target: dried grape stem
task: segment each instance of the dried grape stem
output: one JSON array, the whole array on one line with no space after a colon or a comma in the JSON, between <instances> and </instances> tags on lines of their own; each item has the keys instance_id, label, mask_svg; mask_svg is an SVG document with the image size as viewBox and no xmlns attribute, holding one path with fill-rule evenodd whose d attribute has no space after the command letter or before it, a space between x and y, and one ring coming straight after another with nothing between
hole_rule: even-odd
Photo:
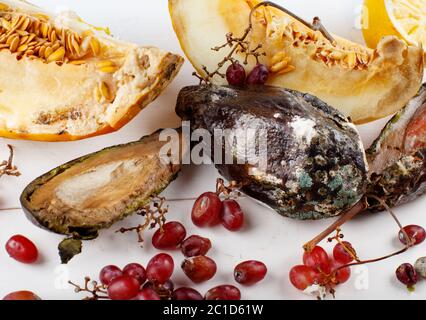
<instances>
[{"instance_id":1,"label":"dried grape stem","mask_svg":"<svg viewBox=\"0 0 426 320\"><path fill-rule=\"evenodd\" d=\"M341 267L336 270L336 272L344 268L361 265L369 264L382 261L401 254L407 251L415 245L415 239L411 239L406 232L403 227L393 210L388 206L384 200L374 195L369 195L367 196L379 202L390 214L398 225L405 239L406 243L405 248L393 253L380 258L362 261L358 261Z\"/></svg>"},{"instance_id":2,"label":"dried grape stem","mask_svg":"<svg viewBox=\"0 0 426 320\"><path fill-rule=\"evenodd\" d=\"M353 259L354 260L358 262L361 262L361 258L360 260L355 250L346 245L344 241L341 240L344 238L340 228L337 228L336 231L336 236L333 237L328 239L329 242L331 242L334 240L335 240L340 244L341 244L343 248Z\"/></svg>"},{"instance_id":3,"label":"dried grape stem","mask_svg":"<svg viewBox=\"0 0 426 320\"><path fill-rule=\"evenodd\" d=\"M410 238L403 227L396 215L393 211L387 204L384 200L374 195L368 195L368 197L372 198L380 203L387 211L393 218L398 225L400 229L400 230L404 236L406 242L408 247L407 249L415 244L415 240Z\"/></svg>"},{"instance_id":4,"label":"dried grape stem","mask_svg":"<svg viewBox=\"0 0 426 320\"><path fill-rule=\"evenodd\" d=\"M214 72L209 72L206 66L201 66L206 75L205 77L200 76L196 75L200 80L200 82L210 83L210 79L217 75L223 78L226 76L220 72L221 68L229 61L234 62L233 56L238 49L240 49L240 52L246 53L246 62L249 55L254 55L258 62L258 58L261 54L255 52L261 48L261 46L257 46L254 50L249 50L249 45L245 40L251 31L252 29L252 24L251 19L253 12L253 10L250 15L250 20L249 27L245 31L241 38L234 38L232 33L228 33L226 36L227 42L223 45L216 47L212 48L213 51L219 51L229 45L232 48L230 52L222 61L218 63L218 67Z\"/></svg>"},{"instance_id":5,"label":"dried grape stem","mask_svg":"<svg viewBox=\"0 0 426 320\"><path fill-rule=\"evenodd\" d=\"M70 281L67 282L75 288L74 292L78 293L85 292L90 294L93 296L84 298L84 300L92 300L90 301L99 300L105 300L109 299L108 295L107 294L106 287L97 283L96 281L91 281L90 277L85 277L85 280L84 287L82 287ZM92 289L88 286L92 284Z\"/></svg>"},{"instance_id":6,"label":"dried grape stem","mask_svg":"<svg viewBox=\"0 0 426 320\"><path fill-rule=\"evenodd\" d=\"M144 223L139 225L135 227L127 228L122 228L115 233L121 233L123 234L129 232L136 232L138 236L138 242L143 244L144 240L144 233L148 228L153 229L157 226L163 229L163 226L166 221L165 215L168 213L168 207L165 207L166 198L153 198L153 203L147 206L141 210L137 214L141 216L145 219Z\"/></svg>"},{"instance_id":7,"label":"dried grape stem","mask_svg":"<svg viewBox=\"0 0 426 320\"><path fill-rule=\"evenodd\" d=\"M315 17L312 24L283 7L273 2L269 1L265 1L261 3L260 3L254 7L253 6L252 12L263 6L266 7L270 6L275 8L289 15L303 24L314 31L320 31L325 38L330 41L330 42L333 46L337 45L335 40L327 30L321 22L320 18L319 17ZM251 18L252 14L250 17L251 22Z\"/></svg>"},{"instance_id":8,"label":"dried grape stem","mask_svg":"<svg viewBox=\"0 0 426 320\"><path fill-rule=\"evenodd\" d=\"M348 267L351 267L356 266L369 264L382 261L401 254L406 252L410 247L411 246L407 246L403 249L400 249L402 250L396 252L380 258L362 261L358 261L354 263L348 264L340 267L334 272L337 272L342 269L344 269Z\"/></svg>"},{"instance_id":9,"label":"dried grape stem","mask_svg":"<svg viewBox=\"0 0 426 320\"><path fill-rule=\"evenodd\" d=\"M266 56L266 53L262 52L257 52L262 48L261 44L257 45L254 49L250 49L250 43L246 39L253 29L253 16L257 9L261 7L273 7L285 13L299 21L307 27L314 31L320 31L325 38L334 46L336 45L336 41L326 29L322 23L319 17L315 17L312 24L283 7L270 1L265 1L258 4L252 8L249 17L249 26L244 32L243 36L239 38L235 38L231 32L226 35L226 43L222 45L212 48L213 51L219 51L228 46L232 48L228 55L224 57L222 61L218 63L218 68L212 72L209 71L206 66L201 66L206 76L201 76L195 72L192 74L200 80L200 84L204 83L209 84L212 78L217 75L224 79L226 75L220 72L225 63L229 61L233 62L236 60L233 57L236 52L246 54L244 64L248 64L248 59L251 55L255 58L257 63L259 63L259 56Z\"/></svg>"},{"instance_id":10,"label":"dried grape stem","mask_svg":"<svg viewBox=\"0 0 426 320\"><path fill-rule=\"evenodd\" d=\"M343 245L344 249L353 257L356 262L344 265L334 270L331 276L335 275L340 270L350 267L369 264L382 261L406 252L415 245L415 239L411 239L406 232L393 210L388 206L384 200L374 195L367 195L365 198L350 210L340 219L326 230L310 242L303 247L307 252L311 252L315 246L334 230L337 231L337 235L329 240L334 239ZM368 206L367 197L371 198L379 202L387 211L392 217L397 224L405 239L406 244L404 248L398 251L382 257L363 261L359 259L357 255L352 252L341 240L342 236L340 232L340 226L351 219L359 213L365 210Z\"/></svg>"},{"instance_id":11,"label":"dried grape stem","mask_svg":"<svg viewBox=\"0 0 426 320\"><path fill-rule=\"evenodd\" d=\"M320 242L326 238L332 233L338 229L344 224L352 219L357 215L362 212L368 207L368 202L367 204L366 198L364 198L349 210L342 215L338 220L317 236L306 244L304 246L304 250L308 252L312 252L312 251Z\"/></svg>"},{"instance_id":12,"label":"dried grape stem","mask_svg":"<svg viewBox=\"0 0 426 320\"><path fill-rule=\"evenodd\" d=\"M0 165L0 177L5 176L3 175L19 177L22 174L19 172L17 167L13 165L14 151L12 146L11 145L7 145L9 149L10 154L8 160L3 161Z\"/></svg>"},{"instance_id":13,"label":"dried grape stem","mask_svg":"<svg viewBox=\"0 0 426 320\"><path fill-rule=\"evenodd\" d=\"M341 218L334 223L311 241L304 245L304 251L310 252L323 240L333 232L339 229L342 225L351 220L357 215L362 212L366 210L369 206L367 200L368 197L373 199L377 201L387 210L398 225L405 238L408 247L407 249L414 245L415 241L409 237L396 215L391 208L387 205L385 201L373 195L368 195L352 208L341 216ZM401 253L399 252L390 256L396 255ZM383 260L382 258L378 261ZM385 257L385 259L389 257Z\"/></svg>"}]
</instances>

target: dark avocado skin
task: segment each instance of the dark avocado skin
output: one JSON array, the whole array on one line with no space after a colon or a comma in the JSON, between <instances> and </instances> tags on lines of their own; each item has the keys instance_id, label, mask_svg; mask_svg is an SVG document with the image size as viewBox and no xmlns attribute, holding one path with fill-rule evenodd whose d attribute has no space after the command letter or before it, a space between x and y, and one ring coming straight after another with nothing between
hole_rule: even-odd
<instances>
[{"instance_id":1,"label":"dark avocado skin","mask_svg":"<svg viewBox=\"0 0 426 320\"><path fill-rule=\"evenodd\" d=\"M143 137L138 141L106 148L100 151L87 155L64 164L52 170L36 179L27 186L21 194L20 201L24 212L29 220L34 224L39 227L52 232L73 237L74 239L87 240L92 240L97 238L100 230L111 227L117 220L112 221L107 225L96 225L71 228L60 225L52 225L41 219L37 213L32 210L30 202L31 195L42 185L75 165L85 161L101 153L109 152L111 150L138 144L143 144L146 140L151 139L162 131L160 130L151 135ZM175 174L170 176L168 183L159 183L154 193L147 199L137 199L128 211L123 213L119 220L123 219L136 212L150 202L151 197L154 197L161 193L169 184L177 178L178 172Z\"/></svg>"},{"instance_id":2,"label":"dark avocado skin","mask_svg":"<svg viewBox=\"0 0 426 320\"><path fill-rule=\"evenodd\" d=\"M350 208L361 199L365 191L368 171L363 148L357 131L343 115L317 98L310 95L275 87L262 86L239 89L228 87L204 85L183 88L177 100L176 112L184 120L191 121L191 130L202 128L208 130L212 136L215 129L229 130L233 131L252 129L258 131L263 128L267 133L268 148L266 153L267 161L266 171L255 175L250 174L252 169L247 158L238 151L234 143L232 150L234 157L234 164L215 164L219 171L225 178L243 183L242 192L270 206L282 215L302 220L327 218L335 216ZM303 130L306 124L311 125L311 132ZM214 159L215 151L213 146L210 154Z\"/></svg>"}]
</instances>

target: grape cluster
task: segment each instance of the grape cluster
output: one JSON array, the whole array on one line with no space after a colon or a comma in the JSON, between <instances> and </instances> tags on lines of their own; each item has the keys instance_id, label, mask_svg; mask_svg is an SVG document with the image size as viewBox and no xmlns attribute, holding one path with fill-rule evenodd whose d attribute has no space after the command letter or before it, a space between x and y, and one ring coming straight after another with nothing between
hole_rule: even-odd
<instances>
[{"instance_id":1,"label":"grape cluster","mask_svg":"<svg viewBox=\"0 0 426 320\"><path fill-rule=\"evenodd\" d=\"M95 289L91 290L87 289L87 282L85 289L73 284L77 288L76 292L90 292L97 298L116 300L202 300L241 300L241 292L237 287L230 285L224 285L215 287L209 290L204 297L195 289L187 287L182 287L175 290L175 285L171 278L174 271L174 260L169 254L161 253L152 258L145 269L142 265L135 263L129 264L122 269L113 265L105 266L100 272L99 277L101 285L94 282ZM208 271L210 267L203 267L201 262L201 267L193 271L192 276L195 283L199 279L203 279ZM15 293L15 297L22 298L29 294L19 293ZM200 259L201 255L194 259ZM101 296L101 294L106 294L106 296Z\"/></svg>"},{"instance_id":2,"label":"grape cluster","mask_svg":"<svg viewBox=\"0 0 426 320\"><path fill-rule=\"evenodd\" d=\"M337 285L345 283L350 279L351 273L351 269L345 266L357 257L352 245L348 242L343 242L337 244L334 248L332 257L329 257L328 253L321 247L317 246L310 252L305 252L303 256L303 265L299 265L292 268L289 274L290 280L294 287L302 291L304 291L315 285L323 287L332 291Z\"/></svg>"},{"instance_id":3,"label":"grape cluster","mask_svg":"<svg viewBox=\"0 0 426 320\"><path fill-rule=\"evenodd\" d=\"M304 253L303 260L303 265L299 265L292 268L289 274L290 280L294 287L302 291L318 293L320 291L313 289L319 287L325 289L321 292L327 292L327 288L333 295L335 292L335 287L348 281L351 275L351 266L364 264L382 260L395 255L395 254L378 259L366 261L362 261L358 258L357 253L351 243L341 240L343 237L339 229L336 237L328 239L331 241L336 240L339 242L334 246L332 257L320 246L316 246L312 251ZM414 266L408 263L404 263L396 269L396 276L398 280L412 290L421 278L426 278L426 257L417 260ZM399 241L408 248L423 243L426 239L426 230L420 226L414 225L410 225L400 229L398 236ZM403 250L398 253L405 252Z\"/></svg>"}]
</instances>

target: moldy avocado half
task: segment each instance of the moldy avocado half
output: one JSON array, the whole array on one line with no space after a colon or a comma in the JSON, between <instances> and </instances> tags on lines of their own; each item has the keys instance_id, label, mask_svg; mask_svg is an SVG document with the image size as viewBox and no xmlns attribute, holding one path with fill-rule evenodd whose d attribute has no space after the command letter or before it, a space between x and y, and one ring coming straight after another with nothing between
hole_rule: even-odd
<instances>
[{"instance_id":1,"label":"moldy avocado half","mask_svg":"<svg viewBox=\"0 0 426 320\"><path fill-rule=\"evenodd\" d=\"M217 158L218 153L232 155L233 159L232 165L225 162L215 163L220 173L230 181L234 180L243 183L242 192L268 205L284 216L302 220L334 217L349 209L363 197L367 183L368 166L362 142L356 128L343 114L312 95L272 86L258 86L238 88L211 85L187 87L182 89L179 95L176 109L179 116L185 120L190 120L192 130L205 129L215 138L211 153L213 159ZM229 137L237 137L250 130L256 133L251 140L256 141L266 135L267 148L261 148L260 144L245 147L256 149L258 158L267 158L267 164L264 168L251 164L249 152L243 152L240 145L234 142L228 147L222 143L222 137L216 138L217 130L230 133L225 140L235 141Z\"/></svg>"},{"instance_id":2,"label":"moldy avocado half","mask_svg":"<svg viewBox=\"0 0 426 320\"><path fill-rule=\"evenodd\" d=\"M160 151L168 142L161 142L159 132L135 142L112 147L80 158L58 167L36 179L26 187L21 196L22 206L28 217L38 225L51 231L80 239L92 239L97 237L99 230L109 227L116 222L136 212L148 204L152 197L162 192L176 177L181 168L181 164L169 164L162 160ZM186 150L185 142L181 136L180 143L183 148L174 150Z\"/></svg>"}]
</instances>

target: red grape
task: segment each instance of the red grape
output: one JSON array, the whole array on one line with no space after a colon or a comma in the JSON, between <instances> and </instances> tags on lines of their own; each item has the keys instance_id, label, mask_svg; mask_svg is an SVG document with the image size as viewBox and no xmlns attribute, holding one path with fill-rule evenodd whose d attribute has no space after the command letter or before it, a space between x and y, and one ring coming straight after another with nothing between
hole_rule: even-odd
<instances>
[{"instance_id":1,"label":"red grape","mask_svg":"<svg viewBox=\"0 0 426 320\"><path fill-rule=\"evenodd\" d=\"M317 246L310 252L305 252L303 256L303 260L304 264L305 265L312 268L316 271L320 271L324 273L329 273L330 271L330 261L329 257L327 253L322 247Z\"/></svg>"},{"instance_id":2,"label":"red grape","mask_svg":"<svg viewBox=\"0 0 426 320\"><path fill-rule=\"evenodd\" d=\"M14 292L7 295L2 299L4 300L8 300L23 301L27 300L28 301L32 300L32 301L36 300L40 300L42 299L32 292L28 291L17 291L19 292Z\"/></svg>"},{"instance_id":3,"label":"red grape","mask_svg":"<svg viewBox=\"0 0 426 320\"><path fill-rule=\"evenodd\" d=\"M156 284L151 282L147 282L143 287L143 289L151 289L161 298L159 299L168 300L171 298L174 290L174 284L170 279L163 284Z\"/></svg>"},{"instance_id":4,"label":"red grape","mask_svg":"<svg viewBox=\"0 0 426 320\"><path fill-rule=\"evenodd\" d=\"M109 298L112 300L130 300L137 296L140 289L140 285L139 281L132 277L124 275L125 276L120 276L113 279L107 289Z\"/></svg>"},{"instance_id":5,"label":"red grape","mask_svg":"<svg viewBox=\"0 0 426 320\"><path fill-rule=\"evenodd\" d=\"M423 227L415 225L410 225L403 228L405 232L406 232L410 239L412 239L414 243L415 246L424 242L426 238L426 231ZM407 244L406 239L403 232L401 230L399 233L399 238L401 242L405 245Z\"/></svg>"},{"instance_id":6,"label":"red grape","mask_svg":"<svg viewBox=\"0 0 426 320\"><path fill-rule=\"evenodd\" d=\"M146 272L145 268L141 265L136 263L131 263L133 264L128 264L123 270L123 274L134 278L139 281L140 285L143 285L146 281L147 279Z\"/></svg>"},{"instance_id":7,"label":"red grape","mask_svg":"<svg viewBox=\"0 0 426 320\"><path fill-rule=\"evenodd\" d=\"M248 76L247 79L247 84L252 85L262 85L266 84L267 81L269 76L269 72L268 68L264 65L262 64L258 64L251 72Z\"/></svg>"},{"instance_id":8,"label":"red grape","mask_svg":"<svg viewBox=\"0 0 426 320\"><path fill-rule=\"evenodd\" d=\"M404 284L408 287L413 287L418 281L418 275L415 269L411 264L407 263L405 263L398 267L397 271L396 269L396 274L397 278L400 282Z\"/></svg>"},{"instance_id":9,"label":"red grape","mask_svg":"<svg viewBox=\"0 0 426 320\"><path fill-rule=\"evenodd\" d=\"M15 235L7 241L6 246L6 250L11 257L19 262L27 264L31 264L37 261L38 257L38 250L32 241L25 237L21 235Z\"/></svg>"},{"instance_id":10,"label":"red grape","mask_svg":"<svg viewBox=\"0 0 426 320\"><path fill-rule=\"evenodd\" d=\"M267 268L265 264L261 262L257 261L248 261L240 264L235 268L234 272L234 276L236 281L241 284L248 285L252 285L261 281L264 279L267 273Z\"/></svg>"},{"instance_id":11,"label":"red grape","mask_svg":"<svg viewBox=\"0 0 426 320\"><path fill-rule=\"evenodd\" d=\"M209 239L194 235L183 241L181 245L182 252L185 257L203 256L207 254L211 248L212 246L211 242Z\"/></svg>"},{"instance_id":12,"label":"red grape","mask_svg":"<svg viewBox=\"0 0 426 320\"><path fill-rule=\"evenodd\" d=\"M243 66L237 61L231 64L228 68L226 73L226 77L229 84L229 85L234 86L244 86L246 78L246 72Z\"/></svg>"},{"instance_id":13,"label":"red grape","mask_svg":"<svg viewBox=\"0 0 426 320\"><path fill-rule=\"evenodd\" d=\"M346 267L341 269L340 268L345 265L334 260L333 260L331 264L332 273L335 272L334 276L332 280L332 284L336 285L345 283L349 280L351 275L351 271L350 267Z\"/></svg>"},{"instance_id":14,"label":"red grape","mask_svg":"<svg viewBox=\"0 0 426 320\"><path fill-rule=\"evenodd\" d=\"M194 257L186 259L182 264L182 268L184 272L193 282L198 283L204 282L212 279L215 275L217 270L217 266L215 262L211 259L207 257L203 256L197 256L199 257Z\"/></svg>"},{"instance_id":15,"label":"red grape","mask_svg":"<svg viewBox=\"0 0 426 320\"><path fill-rule=\"evenodd\" d=\"M158 296L158 295L153 289L149 288L144 288L146 289L142 289L132 300L136 300L153 301L157 301L162 299Z\"/></svg>"},{"instance_id":16,"label":"red grape","mask_svg":"<svg viewBox=\"0 0 426 320\"><path fill-rule=\"evenodd\" d=\"M123 275L123 273L121 269L116 266L112 265L110 265L105 267L100 271L99 278L102 284L106 285L107 287L111 282L112 280L118 277Z\"/></svg>"},{"instance_id":17,"label":"red grape","mask_svg":"<svg viewBox=\"0 0 426 320\"><path fill-rule=\"evenodd\" d=\"M205 296L205 300L211 301L214 300L218 301L221 300L241 300L241 293L239 289L234 286L230 285L223 285L211 289L207 292Z\"/></svg>"},{"instance_id":18,"label":"red grape","mask_svg":"<svg viewBox=\"0 0 426 320\"><path fill-rule=\"evenodd\" d=\"M162 228L158 229L153 236L152 243L155 248L159 250L172 250L177 249L180 243L184 240L186 236L186 232L185 228L181 223L177 222L169 222L164 224Z\"/></svg>"},{"instance_id":19,"label":"red grape","mask_svg":"<svg viewBox=\"0 0 426 320\"><path fill-rule=\"evenodd\" d=\"M173 259L170 255L162 253L163 254L159 254L152 258L147 267L147 277L149 281L156 283L163 284L170 279L173 273L174 269L174 263Z\"/></svg>"},{"instance_id":20,"label":"red grape","mask_svg":"<svg viewBox=\"0 0 426 320\"><path fill-rule=\"evenodd\" d=\"M172 299L172 300L181 301L200 301L204 299L202 295L199 292L194 289L190 288L179 288L173 292Z\"/></svg>"},{"instance_id":21,"label":"red grape","mask_svg":"<svg viewBox=\"0 0 426 320\"><path fill-rule=\"evenodd\" d=\"M222 217L222 223L225 227L226 228L231 231L236 231L240 230L243 226L244 222L244 214L239 204L234 200L225 200L224 202L223 200Z\"/></svg>"},{"instance_id":22,"label":"red grape","mask_svg":"<svg viewBox=\"0 0 426 320\"><path fill-rule=\"evenodd\" d=\"M215 226L221 222L221 218L222 202L217 194L211 192L207 192L200 196L196 201L193 208L192 213L192 220L195 225L199 227Z\"/></svg>"},{"instance_id":23,"label":"red grape","mask_svg":"<svg viewBox=\"0 0 426 320\"><path fill-rule=\"evenodd\" d=\"M317 272L312 268L305 265L300 265L293 268L292 268L289 274L290 280L293 285L293 286L302 291L306 289L310 286L316 283L318 278L318 272Z\"/></svg>"},{"instance_id":24,"label":"red grape","mask_svg":"<svg viewBox=\"0 0 426 320\"><path fill-rule=\"evenodd\" d=\"M351 243L345 241L343 244L339 243L334 247L333 254L335 260L343 264L347 264L351 263L356 255L356 252L353 247Z\"/></svg>"}]
</instances>

